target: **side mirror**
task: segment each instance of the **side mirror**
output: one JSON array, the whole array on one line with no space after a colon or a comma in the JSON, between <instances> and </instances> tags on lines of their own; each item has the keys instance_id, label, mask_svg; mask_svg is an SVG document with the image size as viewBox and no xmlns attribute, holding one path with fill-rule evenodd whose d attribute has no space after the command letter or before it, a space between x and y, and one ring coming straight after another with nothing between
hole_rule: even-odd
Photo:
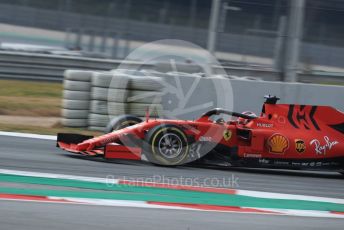
<instances>
[{"instance_id":1,"label":"side mirror","mask_svg":"<svg viewBox=\"0 0 344 230\"><path fill-rule=\"evenodd\" d=\"M276 104L278 100L279 100L281 99L275 96L267 95L263 97L266 99L265 103L268 104Z\"/></svg>"}]
</instances>

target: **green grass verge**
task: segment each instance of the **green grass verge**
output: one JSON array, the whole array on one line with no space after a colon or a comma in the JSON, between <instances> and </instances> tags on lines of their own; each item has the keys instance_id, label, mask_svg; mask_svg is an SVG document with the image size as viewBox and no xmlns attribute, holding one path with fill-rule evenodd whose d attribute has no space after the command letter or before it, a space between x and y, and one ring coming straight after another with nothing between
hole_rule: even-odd
<instances>
[{"instance_id":1,"label":"green grass verge","mask_svg":"<svg viewBox=\"0 0 344 230\"><path fill-rule=\"evenodd\" d=\"M41 117L61 117L61 104L63 87L62 83L41 82L35 81L9 80L0 80L0 115L18 116ZM66 128L58 123L54 124L50 127L37 126L30 124L25 125L17 123L16 118L11 122L7 122L5 123L0 121L0 130L5 131L19 132L41 134L48 134L55 135L59 132L65 132L80 133L90 135L100 135L102 132L95 132L77 128Z\"/></svg>"},{"instance_id":2,"label":"green grass verge","mask_svg":"<svg viewBox=\"0 0 344 230\"><path fill-rule=\"evenodd\" d=\"M0 96L23 97L53 98L60 99L62 95L62 90L63 88L62 83L40 82L34 81L10 80L0 80Z\"/></svg>"},{"instance_id":3,"label":"green grass verge","mask_svg":"<svg viewBox=\"0 0 344 230\"><path fill-rule=\"evenodd\" d=\"M52 116L59 117L61 112L60 111L61 104L62 92L63 87L61 83L53 83L43 82L29 81L7 80L0 80L0 115L8 115L31 116Z\"/></svg>"}]
</instances>

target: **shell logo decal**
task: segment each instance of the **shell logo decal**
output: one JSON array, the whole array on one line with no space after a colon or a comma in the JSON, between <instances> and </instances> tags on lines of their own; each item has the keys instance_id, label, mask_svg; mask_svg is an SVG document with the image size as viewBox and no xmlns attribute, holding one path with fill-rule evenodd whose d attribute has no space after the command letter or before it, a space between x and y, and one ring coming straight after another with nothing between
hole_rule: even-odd
<instances>
[{"instance_id":1,"label":"shell logo decal","mask_svg":"<svg viewBox=\"0 0 344 230\"><path fill-rule=\"evenodd\" d=\"M281 154L285 153L285 152L289 147L289 143L288 139L284 136L280 134L273 134L268 140L267 145L268 143L269 152L272 153Z\"/></svg>"}]
</instances>

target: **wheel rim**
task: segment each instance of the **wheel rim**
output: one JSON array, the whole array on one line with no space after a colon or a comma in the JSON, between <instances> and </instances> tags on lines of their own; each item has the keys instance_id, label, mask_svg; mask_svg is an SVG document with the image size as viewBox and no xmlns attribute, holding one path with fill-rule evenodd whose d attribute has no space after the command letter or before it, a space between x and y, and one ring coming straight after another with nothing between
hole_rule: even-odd
<instances>
[{"instance_id":1,"label":"wheel rim","mask_svg":"<svg viewBox=\"0 0 344 230\"><path fill-rule=\"evenodd\" d=\"M182 150L182 142L181 138L177 135L173 133L165 133L160 139L158 144L159 152L166 158L172 159L177 157L181 154Z\"/></svg>"}]
</instances>

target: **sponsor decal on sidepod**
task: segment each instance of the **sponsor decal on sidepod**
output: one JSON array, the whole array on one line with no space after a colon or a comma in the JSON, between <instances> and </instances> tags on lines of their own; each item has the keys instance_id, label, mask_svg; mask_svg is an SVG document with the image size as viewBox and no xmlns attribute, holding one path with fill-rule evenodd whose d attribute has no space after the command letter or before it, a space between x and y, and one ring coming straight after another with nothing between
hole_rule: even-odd
<instances>
[{"instance_id":1,"label":"sponsor decal on sidepod","mask_svg":"<svg viewBox=\"0 0 344 230\"><path fill-rule=\"evenodd\" d=\"M267 143L269 148L269 152L271 153L280 154L284 154L285 152L289 147L289 143L288 139L284 136L280 134L276 133L277 134L273 134L268 140Z\"/></svg>"},{"instance_id":2,"label":"sponsor decal on sidepod","mask_svg":"<svg viewBox=\"0 0 344 230\"><path fill-rule=\"evenodd\" d=\"M306 148L305 142L301 139L295 139L295 150L299 153L301 153L305 152Z\"/></svg>"},{"instance_id":3,"label":"sponsor decal on sidepod","mask_svg":"<svg viewBox=\"0 0 344 230\"><path fill-rule=\"evenodd\" d=\"M273 128L273 124L263 123L257 123L257 127L266 128Z\"/></svg>"},{"instance_id":4,"label":"sponsor decal on sidepod","mask_svg":"<svg viewBox=\"0 0 344 230\"><path fill-rule=\"evenodd\" d=\"M335 140L331 142L328 136L324 136L324 138L325 144L322 145L320 141L317 139L312 139L314 140L310 141L310 145L313 145L315 149L315 153L318 155L326 155L326 152L332 149L335 145L339 144L339 142Z\"/></svg>"}]
</instances>

